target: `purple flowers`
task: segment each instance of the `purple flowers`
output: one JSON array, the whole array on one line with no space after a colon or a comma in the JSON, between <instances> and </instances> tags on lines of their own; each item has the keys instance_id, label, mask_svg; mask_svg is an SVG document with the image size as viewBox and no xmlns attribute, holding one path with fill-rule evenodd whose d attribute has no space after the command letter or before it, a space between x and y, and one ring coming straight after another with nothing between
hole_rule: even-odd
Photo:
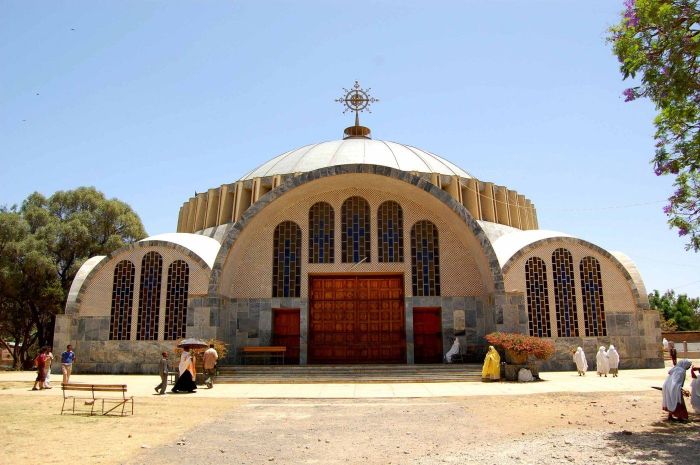
<instances>
[{"instance_id":1,"label":"purple flowers","mask_svg":"<svg viewBox=\"0 0 700 465\"><path fill-rule=\"evenodd\" d=\"M671 205L667 205L663 207L663 210L664 214L669 215L672 211L672 207Z\"/></svg>"},{"instance_id":2,"label":"purple flowers","mask_svg":"<svg viewBox=\"0 0 700 465\"><path fill-rule=\"evenodd\" d=\"M688 234L688 230L684 227L679 227L678 230L678 234L679 236L683 236Z\"/></svg>"},{"instance_id":3,"label":"purple flowers","mask_svg":"<svg viewBox=\"0 0 700 465\"><path fill-rule=\"evenodd\" d=\"M625 0L624 5L626 9L623 16L627 21L628 27L635 27L639 24L639 20L636 14L635 7L635 0Z\"/></svg>"},{"instance_id":4,"label":"purple flowers","mask_svg":"<svg viewBox=\"0 0 700 465\"><path fill-rule=\"evenodd\" d=\"M636 94L634 89L632 88L628 88L623 91L623 95L625 96L625 102L629 102L636 99Z\"/></svg>"}]
</instances>

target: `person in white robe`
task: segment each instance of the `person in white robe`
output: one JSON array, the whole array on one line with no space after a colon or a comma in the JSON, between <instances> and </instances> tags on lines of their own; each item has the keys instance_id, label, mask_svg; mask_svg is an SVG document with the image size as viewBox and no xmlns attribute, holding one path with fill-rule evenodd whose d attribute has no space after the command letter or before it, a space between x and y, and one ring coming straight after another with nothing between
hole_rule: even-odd
<instances>
[{"instance_id":1,"label":"person in white robe","mask_svg":"<svg viewBox=\"0 0 700 465\"><path fill-rule=\"evenodd\" d=\"M604 346L601 346L596 356L596 369L599 376L603 376L607 377L609 370L609 364L606 350Z\"/></svg>"},{"instance_id":2,"label":"person in white robe","mask_svg":"<svg viewBox=\"0 0 700 465\"><path fill-rule=\"evenodd\" d=\"M688 396L687 391L683 390L683 385L685 381L686 372L691 366L691 361L684 359L678 362L669 372L669 374L662 387L662 407L664 411L668 412L668 421L675 420L688 421L688 413L683 396Z\"/></svg>"},{"instance_id":3,"label":"person in white robe","mask_svg":"<svg viewBox=\"0 0 700 465\"><path fill-rule=\"evenodd\" d=\"M690 399L691 405L696 413L700 414L700 377L694 372L700 373L700 367L691 367L691 375L692 379L691 384L691 390Z\"/></svg>"},{"instance_id":4,"label":"person in white robe","mask_svg":"<svg viewBox=\"0 0 700 465\"><path fill-rule=\"evenodd\" d=\"M662 343L664 351L668 350L668 340L665 338L663 338Z\"/></svg>"},{"instance_id":5,"label":"person in white robe","mask_svg":"<svg viewBox=\"0 0 700 465\"><path fill-rule=\"evenodd\" d=\"M455 339L451 347L445 356L445 359L447 363L453 363L453 357L459 353L460 349L460 344L458 338L455 338Z\"/></svg>"},{"instance_id":6,"label":"person in white robe","mask_svg":"<svg viewBox=\"0 0 700 465\"><path fill-rule=\"evenodd\" d=\"M182 392L194 392L197 388L195 381L196 379L196 373L194 361L188 347L184 347L179 364L179 376L175 384L172 389L173 393Z\"/></svg>"},{"instance_id":7,"label":"person in white robe","mask_svg":"<svg viewBox=\"0 0 700 465\"><path fill-rule=\"evenodd\" d=\"M573 361L575 362L579 376L585 376L586 372L588 368L588 365L585 353L581 347L577 347L577 349L573 356Z\"/></svg>"},{"instance_id":8,"label":"person in white robe","mask_svg":"<svg viewBox=\"0 0 700 465\"><path fill-rule=\"evenodd\" d=\"M607 350L607 354L609 365L609 370L613 377L618 377L618 370L620 358L619 354L612 343Z\"/></svg>"}]
</instances>

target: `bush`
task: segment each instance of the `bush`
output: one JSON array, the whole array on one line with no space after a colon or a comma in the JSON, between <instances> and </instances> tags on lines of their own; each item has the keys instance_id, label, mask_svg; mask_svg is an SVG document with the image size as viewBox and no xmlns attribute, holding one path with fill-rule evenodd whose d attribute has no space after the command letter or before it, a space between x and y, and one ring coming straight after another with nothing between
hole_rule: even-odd
<instances>
[{"instance_id":1,"label":"bush","mask_svg":"<svg viewBox=\"0 0 700 465\"><path fill-rule=\"evenodd\" d=\"M494 332L485 336L485 339L492 345L507 351L511 351L515 353L531 355L540 360L545 360L552 357L555 353L555 349L554 345L551 341L536 337L515 333L508 333Z\"/></svg>"}]
</instances>

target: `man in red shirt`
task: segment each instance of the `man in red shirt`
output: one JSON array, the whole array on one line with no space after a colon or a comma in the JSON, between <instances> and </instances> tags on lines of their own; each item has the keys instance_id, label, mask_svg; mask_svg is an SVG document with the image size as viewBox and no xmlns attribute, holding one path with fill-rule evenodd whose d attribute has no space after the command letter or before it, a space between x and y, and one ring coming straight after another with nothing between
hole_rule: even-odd
<instances>
[{"instance_id":1,"label":"man in red shirt","mask_svg":"<svg viewBox=\"0 0 700 465\"><path fill-rule=\"evenodd\" d=\"M32 390L45 389L46 369L47 351L49 350L45 347L42 347L39 353L34 360L34 364L37 369L37 376Z\"/></svg>"}]
</instances>

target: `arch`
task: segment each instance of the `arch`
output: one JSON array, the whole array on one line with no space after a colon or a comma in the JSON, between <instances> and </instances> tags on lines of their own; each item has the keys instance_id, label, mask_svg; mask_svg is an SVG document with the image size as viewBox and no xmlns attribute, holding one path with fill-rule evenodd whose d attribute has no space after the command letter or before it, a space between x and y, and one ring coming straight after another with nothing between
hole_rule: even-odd
<instances>
[{"instance_id":1,"label":"arch","mask_svg":"<svg viewBox=\"0 0 700 465\"><path fill-rule=\"evenodd\" d=\"M403 210L399 203L392 201L386 201L379 206L377 214L377 236L378 262L403 262L404 258L403 229Z\"/></svg>"},{"instance_id":2,"label":"arch","mask_svg":"<svg viewBox=\"0 0 700 465\"><path fill-rule=\"evenodd\" d=\"M131 329L135 271L135 266L130 260L122 260L115 265L113 281L113 289L111 303L109 340L129 340L131 336Z\"/></svg>"},{"instance_id":3,"label":"arch","mask_svg":"<svg viewBox=\"0 0 700 465\"><path fill-rule=\"evenodd\" d=\"M439 252L439 240L437 227L431 222L427 220L417 221L412 227L411 231L412 283L414 296L440 296L440 275Z\"/></svg>"},{"instance_id":4,"label":"arch","mask_svg":"<svg viewBox=\"0 0 700 465\"><path fill-rule=\"evenodd\" d=\"M176 260L170 264L168 268L166 294L165 320L164 335L164 340L175 340L186 337L186 319L189 283L189 265L183 260Z\"/></svg>"},{"instance_id":5,"label":"arch","mask_svg":"<svg viewBox=\"0 0 700 465\"><path fill-rule=\"evenodd\" d=\"M602 278L600 264L596 258L589 256L585 256L580 262L581 289L585 332L585 336L607 336L607 331L605 317Z\"/></svg>"},{"instance_id":6,"label":"arch","mask_svg":"<svg viewBox=\"0 0 700 465\"><path fill-rule=\"evenodd\" d=\"M309 263L334 263L335 216L335 211L331 205L325 202L316 202L309 210L309 227L308 250L308 259Z\"/></svg>"},{"instance_id":7,"label":"arch","mask_svg":"<svg viewBox=\"0 0 700 465\"><path fill-rule=\"evenodd\" d=\"M273 242L273 270L272 297L299 297L301 285L301 228L295 223L291 221L286 221L277 225L274 231Z\"/></svg>"},{"instance_id":8,"label":"arch","mask_svg":"<svg viewBox=\"0 0 700 465\"><path fill-rule=\"evenodd\" d=\"M553 280L555 300L555 310L558 333L558 337L578 337L578 321L575 288L575 279L572 254L566 248L557 248L552 254Z\"/></svg>"},{"instance_id":9,"label":"arch","mask_svg":"<svg viewBox=\"0 0 700 465\"><path fill-rule=\"evenodd\" d=\"M345 200L341 207L341 248L342 252L341 259L342 263L358 263L361 261L370 262L371 242L371 235L370 210L369 203L363 198L356 195Z\"/></svg>"},{"instance_id":10,"label":"arch","mask_svg":"<svg viewBox=\"0 0 700 465\"><path fill-rule=\"evenodd\" d=\"M406 183L430 195L439 201L455 214L473 235L480 247L488 264L488 268L495 295L500 296L505 296L503 274L491 242L480 225L463 205L450 196L450 194L436 186L423 177L388 167L369 164L349 164L332 166L302 173L297 176L287 178L281 185L269 192L257 201L254 207L245 211L239 220L232 224L222 239L221 247L213 265L209 287L209 298L216 298L221 295L221 289L224 266L234 245L242 232L260 212L292 190L321 179L350 174L363 174L374 175Z\"/></svg>"},{"instance_id":11,"label":"arch","mask_svg":"<svg viewBox=\"0 0 700 465\"><path fill-rule=\"evenodd\" d=\"M150 251L143 256L141 266L140 292L139 299L136 340L158 340L158 331L162 275L162 264L163 260L161 254L154 251Z\"/></svg>"},{"instance_id":12,"label":"arch","mask_svg":"<svg viewBox=\"0 0 700 465\"><path fill-rule=\"evenodd\" d=\"M551 337L551 331L546 263L540 257L531 257L526 261L525 267L526 290L528 309L529 331L531 336L544 337Z\"/></svg>"}]
</instances>

